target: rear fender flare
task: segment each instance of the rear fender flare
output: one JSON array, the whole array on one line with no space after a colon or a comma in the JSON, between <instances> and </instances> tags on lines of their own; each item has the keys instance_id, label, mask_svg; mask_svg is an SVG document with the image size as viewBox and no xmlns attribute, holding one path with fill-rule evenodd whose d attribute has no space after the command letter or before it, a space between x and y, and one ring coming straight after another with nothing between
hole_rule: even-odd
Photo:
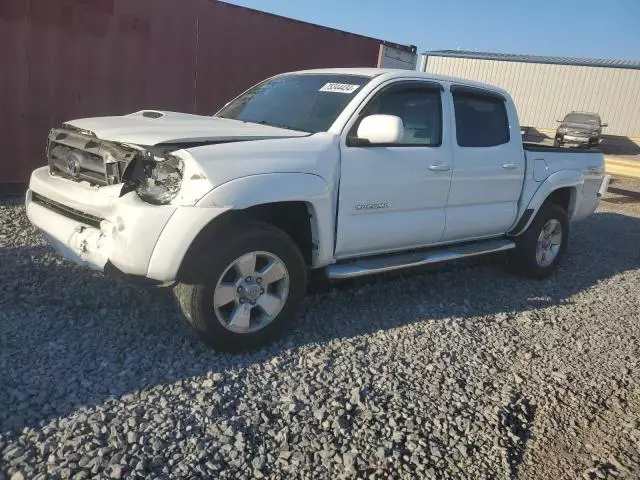
<instances>
[{"instance_id":1,"label":"rear fender flare","mask_svg":"<svg viewBox=\"0 0 640 480\"><path fill-rule=\"evenodd\" d=\"M582 195L584 182L584 176L580 171L574 170L564 170L550 175L538 188L527 205L521 208L520 219L524 215L527 210L532 210L532 214L528 218L527 222L522 225L517 225L517 230L511 232L511 235L516 236L522 233L527 229L546 200L556 191L562 188L572 188L572 192L567 213L570 219L576 211L582 199Z\"/></svg>"}]
</instances>

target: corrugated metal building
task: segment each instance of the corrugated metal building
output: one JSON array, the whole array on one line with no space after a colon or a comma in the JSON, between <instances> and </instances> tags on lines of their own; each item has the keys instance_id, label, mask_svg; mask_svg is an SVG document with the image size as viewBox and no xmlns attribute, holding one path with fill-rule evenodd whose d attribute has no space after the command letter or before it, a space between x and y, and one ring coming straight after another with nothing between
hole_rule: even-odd
<instances>
[{"instance_id":1,"label":"corrugated metal building","mask_svg":"<svg viewBox=\"0 0 640 480\"><path fill-rule=\"evenodd\" d=\"M604 134L634 137L640 137L640 61L606 60L564 57L553 57L446 50L424 52L420 69L430 73L461 77L499 86L510 92L517 106L521 125L545 129L556 129L556 121L572 110L597 112L609 127L604 129Z\"/></svg>"},{"instance_id":2,"label":"corrugated metal building","mask_svg":"<svg viewBox=\"0 0 640 480\"><path fill-rule=\"evenodd\" d=\"M212 0L0 0L0 175L0 192L21 192L32 169L45 163L44 152L48 130L66 120L82 117L127 114L143 108L153 108L211 115L227 101L253 84L269 76L286 71L320 67L374 67L380 62L406 62L407 51L415 57L416 47L396 45L376 39ZM414 69L415 63L404 66Z\"/></svg>"}]
</instances>

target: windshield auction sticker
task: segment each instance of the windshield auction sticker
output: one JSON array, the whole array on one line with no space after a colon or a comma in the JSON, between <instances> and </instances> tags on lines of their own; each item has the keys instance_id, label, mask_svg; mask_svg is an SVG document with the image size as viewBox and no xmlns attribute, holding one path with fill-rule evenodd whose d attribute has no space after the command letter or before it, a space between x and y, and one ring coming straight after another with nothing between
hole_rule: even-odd
<instances>
[{"instance_id":1,"label":"windshield auction sticker","mask_svg":"<svg viewBox=\"0 0 640 480\"><path fill-rule=\"evenodd\" d=\"M358 85L339 83L327 83L318 90L324 92L329 92L350 94L357 90L360 86Z\"/></svg>"}]
</instances>

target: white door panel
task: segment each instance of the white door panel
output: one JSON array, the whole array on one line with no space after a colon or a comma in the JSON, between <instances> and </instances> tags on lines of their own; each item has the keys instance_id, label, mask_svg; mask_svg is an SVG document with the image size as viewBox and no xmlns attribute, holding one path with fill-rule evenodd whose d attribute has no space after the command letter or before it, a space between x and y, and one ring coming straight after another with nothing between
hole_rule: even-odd
<instances>
[{"instance_id":1,"label":"white door panel","mask_svg":"<svg viewBox=\"0 0 640 480\"><path fill-rule=\"evenodd\" d=\"M422 246L432 238L434 243L440 239L444 225L444 208L423 211L379 212L356 214L349 217L343 231L339 237L338 251L340 252L339 257L343 258L365 254L373 254ZM384 224L384 232L381 232L381 224Z\"/></svg>"},{"instance_id":2,"label":"white door panel","mask_svg":"<svg viewBox=\"0 0 640 480\"><path fill-rule=\"evenodd\" d=\"M453 172L446 213L446 226L442 241L457 241L504 234L510 229L517 215L517 205L523 185L525 162L516 114L512 104L485 92L475 93L466 88L462 91L453 92L452 112L453 146Z\"/></svg>"},{"instance_id":3,"label":"white door panel","mask_svg":"<svg viewBox=\"0 0 640 480\"><path fill-rule=\"evenodd\" d=\"M432 165L450 165L450 152L442 147L433 148L415 147L372 147L362 148L348 147L343 151L339 199L339 213L336 255L340 257L420 246L440 241L445 225L445 209L452 171L433 171L428 168Z\"/></svg>"},{"instance_id":4,"label":"white door panel","mask_svg":"<svg viewBox=\"0 0 640 480\"><path fill-rule=\"evenodd\" d=\"M387 83L372 94L348 127L350 135L355 135L359 121L369 115L382 114L398 116L403 122L403 137L397 144L385 145L348 146L344 139L341 148L341 172L339 192L336 257L342 258L429 245L440 242L445 228L445 210L452 172L452 155L449 129L441 127L450 123L450 109L442 95L442 87L432 82L406 80Z\"/></svg>"},{"instance_id":5,"label":"white door panel","mask_svg":"<svg viewBox=\"0 0 640 480\"><path fill-rule=\"evenodd\" d=\"M516 212L516 204L509 202L503 202L503 203L472 205L451 206L446 208L447 224L445 237L443 240L451 240L472 239L496 235L494 223L486 220L492 217L497 217L507 219L514 219ZM511 225L509 222L500 233L504 233Z\"/></svg>"},{"instance_id":6,"label":"white door panel","mask_svg":"<svg viewBox=\"0 0 640 480\"><path fill-rule=\"evenodd\" d=\"M508 143L497 147L481 148L454 148L455 152L453 181L449 201L449 205L475 205L481 203L517 202L521 191L524 172L524 162L515 163L517 168L506 168L502 166L512 164L514 159L513 149Z\"/></svg>"}]
</instances>

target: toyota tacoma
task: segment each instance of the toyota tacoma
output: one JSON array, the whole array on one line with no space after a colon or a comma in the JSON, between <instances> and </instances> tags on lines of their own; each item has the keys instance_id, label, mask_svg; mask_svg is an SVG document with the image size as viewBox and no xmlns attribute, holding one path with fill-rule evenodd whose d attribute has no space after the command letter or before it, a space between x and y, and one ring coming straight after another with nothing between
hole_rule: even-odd
<instances>
[{"instance_id":1,"label":"toyota tacoma","mask_svg":"<svg viewBox=\"0 0 640 480\"><path fill-rule=\"evenodd\" d=\"M186 321L216 349L233 350L254 347L274 337L295 314L305 294L309 275L319 273L330 279L343 279L508 250L523 273L540 279L553 273L567 247L570 223L594 212L603 175L603 155L599 152L523 144L516 110L509 93L499 88L466 80L408 71L371 69L324 69L281 74L261 82L235 98L211 117L145 109L128 115L72 120L49 132L46 165L33 171L26 197L27 215L57 251L72 261L114 276L151 285L172 286Z\"/></svg>"}]
</instances>

